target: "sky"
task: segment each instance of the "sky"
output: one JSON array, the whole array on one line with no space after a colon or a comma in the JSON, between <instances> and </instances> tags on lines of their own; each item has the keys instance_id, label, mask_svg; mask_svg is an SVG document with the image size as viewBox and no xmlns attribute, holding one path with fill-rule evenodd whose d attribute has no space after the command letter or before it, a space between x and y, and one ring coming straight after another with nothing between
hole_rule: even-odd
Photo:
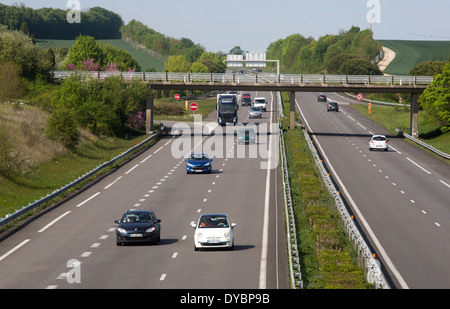
<instances>
[{"instance_id":1,"label":"sky","mask_svg":"<svg viewBox=\"0 0 450 309\"><path fill-rule=\"evenodd\" d=\"M353 25L368 30L371 22L375 39L420 40L450 40L450 0L275 0L228 0L222 1L210 0L132 0L0 0L2 4L11 5L15 3L24 3L26 7L37 8L48 7L64 9L72 8L68 3L78 1L83 11L92 7L99 6L119 14L126 24L134 19L167 36L179 39L188 38L212 52L228 52L235 46L240 46L244 50L265 52L271 43L297 33L307 37L318 38L327 34L338 34L340 30L349 30Z\"/></svg>"}]
</instances>

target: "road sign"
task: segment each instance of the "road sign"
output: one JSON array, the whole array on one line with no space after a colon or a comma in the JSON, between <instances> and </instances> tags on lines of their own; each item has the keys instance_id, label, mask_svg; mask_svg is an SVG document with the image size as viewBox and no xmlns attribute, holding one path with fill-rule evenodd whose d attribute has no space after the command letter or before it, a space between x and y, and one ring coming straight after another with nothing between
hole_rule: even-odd
<instances>
[{"instance_id":1,"label":"road sign","mask_svg":"<svg viewBox=\"0 0 450 309\"><path fill-rule=\"evenodd\" d=\"M178 100L176 101L180 100L180 95L178 94L175 95L175 100Z\"/></svg>"},{"instance_id":2,"label":"road sign","mask_svg":"<svg viewBox=\"0 0 450 309\"><path fill-rule=\"evenodd\" d=\"M198 104L196 103L191 103L190 106L190 110L194 112L198 110Z\"/></svg>"},{"instance_id":3,"label":"road sign","mask_svg":"<svg viewBox=\"0 0 450 309\"><path fill-rule=\"evenodd\" d=\"M360 93L356 95L356 99L359 101L361 101L363 98L363 94Z\"/></svg>"}]
</instances>

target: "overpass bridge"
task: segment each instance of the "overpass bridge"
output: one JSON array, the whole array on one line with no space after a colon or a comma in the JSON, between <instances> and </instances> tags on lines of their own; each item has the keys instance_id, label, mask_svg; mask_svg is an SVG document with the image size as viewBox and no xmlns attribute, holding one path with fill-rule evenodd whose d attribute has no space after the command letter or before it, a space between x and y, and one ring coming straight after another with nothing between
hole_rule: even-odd
<instances>
[{"instance_id":1,"label":"overpass bridge","mask_svg":"<svg viewBox=\"0 0 450 309\"><path fill-rule=\"evenodd\" d=\"M335 75L313 74L281 74L263 73L259 74L247 73L188 73L166 72L109 72L99 71L91 72L51 71L52 79L58 81L69 77L73 74L77 74L84 78L95 78L100 80L112 76L119 76L125 80L140 80L156 90L185 90L220 91L236 90L243 91L282 91L290 93L290 127L294 128L295 102L295 92L323 92L382 93L411 93L411 135L417 138L418 118L418 96L434 81L432 76L392 76L370 75ZM151 97L148 104L148 119L151 119L153 100Z\"/></svg>"}]
</instances>

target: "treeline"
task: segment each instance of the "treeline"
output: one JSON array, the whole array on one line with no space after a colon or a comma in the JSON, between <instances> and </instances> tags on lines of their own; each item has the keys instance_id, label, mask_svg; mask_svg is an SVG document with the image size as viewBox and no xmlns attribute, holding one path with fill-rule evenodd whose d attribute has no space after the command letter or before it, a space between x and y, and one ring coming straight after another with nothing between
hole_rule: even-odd
<instances>
[{"instance_id":1,"label":"treeline","mask_svg":"<svg viewBox=\"0 0 450 309\"><path fill-rule=\"evenodd\" d=\"M282 71L289 73L309 73L346 74L367 74L374 75L382 73L372 61L380 52L382 45L373 39L371 30L365 30L361 31L359 27L353 27L347 31L342 31L337 35L326 35L316 40L312 37L306 38L299 34L295 34L283 39L281 39L270 44L267 50L267 58L280 60Z\"/></svg>"},{"instance_id":2,"label":"treeline","mask_svg":"<svg viewBox=\"0 0 450 309\"><path fill-rule=\"evenodd\" d=\"M125 41L129 38L135 42L144 46L147 48L164 56L173 55L184 55L189 62L193 63L197 61L201 55L205 52L205 48L199 44L195 44L191 39L185 38L177 39L166 36L152 29L138 21L132 19L127 25L123 25L120 30L122 37Z\"/></svg>"},{"instance_id":3,"label":"treeline","mask_svg":"<svg viewBox=\"0 0 450 309\"><path fill-rule=\"evenodd\" d=\"M0 24L6 25L11 30L19 30L25 27L34 38L45 39L74 39L81 34L91 36L97 39L121 39L120 28L124 23L120 15L99 7L92 8L88 11L81 11L81 23L69 23L67 20L67 14L70 10L65 10L50 8L46 8L34 9L26 7L24 4L11 6L0 4Z\"/></svg>"}]
</instances>

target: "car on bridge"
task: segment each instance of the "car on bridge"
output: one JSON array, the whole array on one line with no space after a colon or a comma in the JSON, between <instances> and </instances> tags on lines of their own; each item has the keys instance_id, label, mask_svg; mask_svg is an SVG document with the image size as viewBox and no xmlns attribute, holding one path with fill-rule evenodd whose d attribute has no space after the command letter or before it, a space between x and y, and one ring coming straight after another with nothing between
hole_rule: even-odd
<instances>
[{"instance_id":1,"label":"car on bridge","mask_svg":"<svg viewBox=\"0 0 450 309\"><path fill-rule=\"evenodd\" d=\"M233 250L234 246L234 239L233 228L237 225L234 223L230 223L230 221L227 214L221 213L210 213L201 215L197 223L192 223L191 226L195 228L194 237L194 248L196 252L201 249L214 248L221 248Z\"/></svg>"},{"instance_id":2,"label":"car on bridge","mask_svg":"<svg viewBox=\"0 0 450 309\"><path fill-rule=\"evenodd\" d=\"M329 102L327 105L327 112L330 112L328 111L333 110L337 112L339 111L339 106L337 102Z\"/></svg>"},{"instance_id":3,"label":"car on bridge","mask_svg":"<svg viewBox=\"0 0 450 309\"><path fill-rule=\"evenodd\" d=\"M152 210L128 210L123 215L121 219L113 221L119 226L116 229L116 245L122 245L127 243L146 242L144 243L157 244L160 240L161 227L160 224L161 220L157 218Z\"/></svg>"},{"instance_id":4,"label":"car on bridge","mask_svg":"<svg viewBox=\"0 0 450 309\"><path fill-rule=\"evenodd\" d=\"M369 142L369 150L371 151L374 149L381 149L387 151L388 151L388 139L383 135L373 135L370 141Z\"/></svg>"},{"instance_id":5,"label":"car on bridge","mask_svg":"<svg viewBox=\"0 0 450 309\"><path fill-rule=\"evenodd\" d=\"M191 173L211 173L212 171L212 163L213 159L209 158L207 154L203 153L192 153L189 157L189 158L185 160L186 164L186 171L188 174Z\"/></svg>"}]
</instances>

